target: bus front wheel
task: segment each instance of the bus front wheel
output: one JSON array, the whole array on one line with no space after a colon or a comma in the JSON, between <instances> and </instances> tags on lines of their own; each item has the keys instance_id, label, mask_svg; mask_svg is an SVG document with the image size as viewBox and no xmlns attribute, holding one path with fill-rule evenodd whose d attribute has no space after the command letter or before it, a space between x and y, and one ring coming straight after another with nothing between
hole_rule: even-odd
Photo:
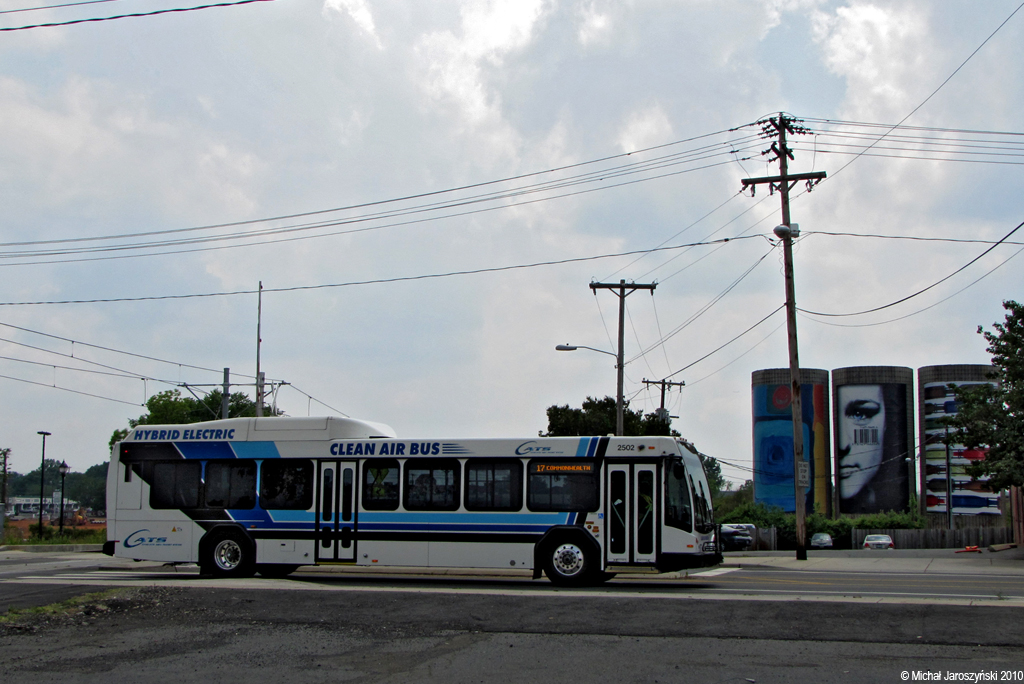
<instances>
[{"instance_id":1,"label":"bus front wheel","mask_svg":"<svg viewBox=\"0 0 1024 684\"><path fill-rule=\"evenodd\" d=\"M545 563L544 568L545 574L552 583L561 586L578 586L589 582L594 573L595 561L593 554L587 546L578 543L574 540L560 540L548 546L544 555Z\"/></svg>"},{"instance_id":2,"label":"bus front wheel","mask_svg":"<svg viewBox=\"0 0 1024 684\"><path fill-rule=\"evenodd\" d=\"M208 574L218 577L251 577L255 572L255 550L251 542L243 533L233 530L229 530L221 532L214 532L204 546L202 557L200 564L204 574Z\"/></svg>"}]
</instances>

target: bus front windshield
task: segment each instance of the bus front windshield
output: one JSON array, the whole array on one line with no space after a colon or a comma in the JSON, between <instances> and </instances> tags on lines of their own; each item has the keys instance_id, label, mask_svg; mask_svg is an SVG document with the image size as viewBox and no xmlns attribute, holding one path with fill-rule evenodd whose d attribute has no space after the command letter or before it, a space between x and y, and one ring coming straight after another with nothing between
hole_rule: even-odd
<instances>
[{"instance_id":1,"label":"bus front windshield","mask_svg":"<svg viewBox=\"0 0 1024 684\"><path fill-rule=\"evenodd\" d=\"M692 533L692 507L690 490L687 481L685 467L681 461L676 461L669 467L666 479L666 525Z\"/></svg>"}]
</instances>

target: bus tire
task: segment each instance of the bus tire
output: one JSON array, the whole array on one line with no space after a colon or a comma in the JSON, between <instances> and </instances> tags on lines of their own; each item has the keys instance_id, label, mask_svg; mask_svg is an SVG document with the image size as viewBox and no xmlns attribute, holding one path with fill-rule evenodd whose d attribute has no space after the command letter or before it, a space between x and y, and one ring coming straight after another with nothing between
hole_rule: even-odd
<instances>
[{"instance_id":1,"label":"bus tire","mask_svg":"<svg viewBox=\"0 0 1024 684\"><path fill-rule=\"evenodd\" d=\"M221 530L214 530L202 541L200 564L202 574L225 578L240 578L253 576L256 570L254 545L245 533L237 529L230 528Z\"/></svg>"},{"instance_id":2,"label":"bus tire","mask_svg":"<svg viewBox=\"0 0 1024 684\"><path fill-rule=\"evenodd\" d=\"M547 544L543 552L543 565L545 574L552 583L559 586L579 586L590 583L598 573L597 568L596 556L589 544L581 543L578 539L563 537Z\"/></svg>"},{"instance_id":3,"label":"bus tire","mask_svg":"<svg viewBox=\"0 0 1024 684\"><path fill-rule=\"evenodd\" d=\"M298 569L299 565L289 564L258 564L256 567L257 572L263 577L268 578L284 578L288 576Z\"/></svg>"}]
</instances>

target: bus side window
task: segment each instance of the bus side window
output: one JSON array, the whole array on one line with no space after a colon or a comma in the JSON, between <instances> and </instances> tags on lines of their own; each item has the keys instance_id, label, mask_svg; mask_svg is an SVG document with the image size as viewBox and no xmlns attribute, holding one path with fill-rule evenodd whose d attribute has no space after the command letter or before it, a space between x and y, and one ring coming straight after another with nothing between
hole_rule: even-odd
<instances>
[{"instance_id":1,"label":"bus side window","mask_svg":"<svg viewBox=\"0 0 1024 684\"><path fill-rule=\"evenodd\" d=\"M365 510L397 510L399 501L399 462L395 459L368 459L364 462L363 469L362 505Z\"/></svg>"},{"instance_id":2,"label":"bus side window","mask_svg":"<svg viewBox=\"0 0 1024 684\"><path fill-rule=\"evenodd\" d=\"M269 459L261 462L260 492L260 504L263 509L286 510L307 510L313 506L313 466L311 461L304 459Z\"/></svg>"},{"instance_id":3,"label":"bus side window","mask_svg":"<svg viewBox=\"0 0 1024 684\"><path fill-rule=\"evenodd\" d=\"M666 525L688 532L692 532L692 522L693 516L690 491L687 482L685 468L681 462L677 462L666 472Z\"/></svg>"},{"instance_id":4,"label":"bus side window","mask_svg":"<svg viewBox=\"0 0 1024 684\"><path fill-rule=\"evenodd\" d=\"M409 510L457 510L459 506L459 494L458 489L460 469L459 462L453 459L408 459L405 464L405 508Z\"/></svg>"},{"instance_id":5,"label":"bus side window","mask_svg":"<svg viewBox=\"0 0 1024 684\"><path fill-rule=\"evenodd\" d=\"M207 507L231 509L251 509L255 507L256 499L256 463L252 460L224 460L222 461L208 461L206 468L205 486Z\"/></svg>"},{"instance_id":6,"label":"bus side window","mask_svg":"<svg viewBox=\"0 0 1024 684\"><path fill-rule=\"evenodd\" d=\"M198 461L179 461L175 462L153 462L152 483L150 491L150 508L155 509L174 509L197 508L199 504L199 500L201 465Z\"/></svg>"},{"instance_id":7,"label":"bus side window","mask_svg":"<svg viewBox=\"0 0 1024 684\"><path fill-rule=\"evenodd\" d=\"M527 488L527 506L530 511L583 512L596 511L600 504L597 470L593 461L530 461Z\"/></svg>"},{"instance_id":8,"label":"bus side window","mask_svg":"<svg viewBox=\"0 0 1024 684\"><path fill-rule=\"evenodd\" d=\"M466 471L466 495L465 506L467 510L482 511L490 510L501 511L517 511L522 509L522 480L523 466L521 460L507 461L498 461L487 459L472 459L467 462Z\"/></svg>"}]
</instances>

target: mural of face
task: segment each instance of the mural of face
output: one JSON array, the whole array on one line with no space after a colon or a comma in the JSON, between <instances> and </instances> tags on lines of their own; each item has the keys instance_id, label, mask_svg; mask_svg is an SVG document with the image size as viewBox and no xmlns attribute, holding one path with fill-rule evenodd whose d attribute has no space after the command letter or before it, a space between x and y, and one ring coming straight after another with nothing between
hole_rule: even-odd
<instances>
[{"instance_id":1,"label":"mural of face","mask_svg":"<svg viewBox=\"0 0 1024 684\"><path fill-rule=\"evenodd\" d=\"M838 388L838 396L840 412L838 429L839 449L839 485L841 498L848 499L858 495L876 474L883 460L885 410L881 385L846 385Z\"/></svg>"}]
</instances>

